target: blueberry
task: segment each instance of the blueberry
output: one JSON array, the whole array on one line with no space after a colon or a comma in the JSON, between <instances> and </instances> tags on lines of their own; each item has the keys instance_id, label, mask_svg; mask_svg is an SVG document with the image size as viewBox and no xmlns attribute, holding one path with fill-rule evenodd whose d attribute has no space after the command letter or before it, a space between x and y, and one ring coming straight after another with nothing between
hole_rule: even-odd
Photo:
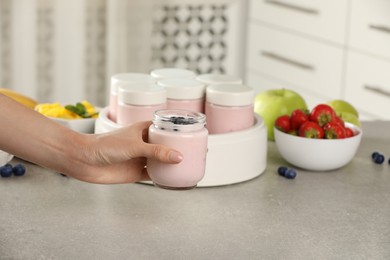
<instances>
[{"instance_id":1,"label":"blueberry","mask_svg":"<svg viewBox=\"0 0 390 260\"><path fill-rule=\"evenodd\" d=\"M372 159L375 160L375 158L379 155L381 154L378 152L373 152L371 156Z\"/></svg>"},{"instance_id":2,"label":"blueberry","mask_svg":"<svg viewBox=\"0 0 390 260\"><path fill-rule=\"evenodd\" d=\"M281 176L285 176L285 174L288 168L284 166L280 166L278 169L278 174Z\"/></svg>"},{"instance_id":3,"label":"blueberry","mask_svg":"<svg viewBox=\"0 0 390 260\"><path fill-rule=\"evenodd\" d=\"M12 165L8 164L5 165L1 167L0 168L0 173L1 177L9 177L11 176L13 172L12 169Z\"/></svg>"},{"instance_id":4,"label":"blueberry","mask_svg":"<svg viewBox=\"0 0 390 260\"><path fill-rule=\"evenodd\" d=\"M170 116L170 122L172 122L174 124L181 125L185 125L194 124L195 122L196 121L192 118L187 118L179 116L179 117L172 116L171 118Z\"/></svg>"},{"instance_id":5,"label":"blueberry","mask_svg":"<svg viewBox=\"0 0 390 260\"><path fill-rule=\"evenodd\" d=\"M16 165L12 168L12 170L14 175L17 176L23 176L25 174L26 170L25 166L21 165L23 164L18 164Z\"/></svg>"},{"instance_id":6,"label":"blueberry","mask_svg":"<svg viewBox=\"0 0 390 260\"><path fill-rule=\"evenodd\" d=\"M288 179L293 179L295 178L297 174L295 170L290 168L286 170L285 173L285 177Z\"/></svg>"},{"instance_id":7,"label":"blueberry","mask_svg":"<svg viewBox=\"0 0 390 260\"><path fill-rule=\"evenodd\" d=\"M383 163L385 159L383 155L381 154L377 155L374 159L374 162L377 164L382 164Z\"/></svg>"}]
</instances>

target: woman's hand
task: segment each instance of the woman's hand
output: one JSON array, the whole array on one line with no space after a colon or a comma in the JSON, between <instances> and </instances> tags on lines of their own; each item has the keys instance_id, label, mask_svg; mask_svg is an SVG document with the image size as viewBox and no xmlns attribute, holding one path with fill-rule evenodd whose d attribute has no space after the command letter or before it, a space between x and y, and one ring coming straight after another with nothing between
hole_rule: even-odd
<instances>
[{"instance_id":1,"label":"woman's hand","mask_svg":"<svg viewBox=\"0 0 390 260\"><path fill-rule=\"evenodd\" d=\"M0 94L0 139L0 149L10 153L18 157L42 166L86 182L107 184L136 182L149 179L145 167L147 158L152 158L167 163L179 163L182 159L182 154L165 146L147 143L148 128L152 122L142 122L104 134L81 134L57 123L37 112L18 103L4 95Z\"/></svg>"},{"instance_id":2,"label":"woman's hand","mask_svg":"<svg viewBox=\"0 0 390 260\"><path fill-rule=\"evenodd\" d=\"M148 128L152 122L140 122L128 127L125 127L112 132L96 135L85 135L86 140L86 144L82 151L84 161L82 170L72 169L70 175L75 178L84 181L96 183L124 183L135 182L149 179L146 168L146 158L153 158L166 163L179 163L182 159L182 155L178 152L162 145L151 144L147 143Z\"/></svg>"}]
</instances>

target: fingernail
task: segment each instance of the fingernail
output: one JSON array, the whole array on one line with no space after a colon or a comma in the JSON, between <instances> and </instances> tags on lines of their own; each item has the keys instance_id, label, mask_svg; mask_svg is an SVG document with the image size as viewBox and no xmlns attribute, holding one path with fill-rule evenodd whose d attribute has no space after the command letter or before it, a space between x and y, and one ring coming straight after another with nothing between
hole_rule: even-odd
<instances>
[{"instance_id":1,"label":"fingernail","mask_svg":"<svg viewBox=\"0 0 390 260\"><path fill-rule=\"evenodd\" d=\"M183 159L182 153L181 155L179 152L173 151L171 152L170 152L169 156L169 160L173 162L177 162L177 163L182 161Z\"/></svg>"}]
</instances>

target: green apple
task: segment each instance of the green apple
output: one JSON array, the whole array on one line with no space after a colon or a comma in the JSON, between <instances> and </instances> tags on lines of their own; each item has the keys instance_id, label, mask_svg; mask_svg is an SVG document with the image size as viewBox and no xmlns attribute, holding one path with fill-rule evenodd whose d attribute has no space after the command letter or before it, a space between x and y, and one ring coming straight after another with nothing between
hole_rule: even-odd
<instances>
[{"instance_id":1,"label":"green apple","mask_svg":"<svg viewBox=\"0 0 390 260\"><path fill-rule=\"evenodd\" d=\"M344 113L344 112L352 114L359 118L359 114L355 107L347 101L339 99L335 99L337 100L332 100L326 103L330 106L337 112L335 113Z\"/></svg>"},{"instance_id":2,"label":"green apple","mask_svg":"<svg viewBox=\"0 0 390 260\"><path fill-rule=\"evenodd\" d=\"M255 97L254 106L254 111L262 117L266 126L268 130L268 140L274 140L274 125L276 118L280 116L285 114L289 115L296 109L307 109L307 105L304 99L301 95L294 91L289 89L270 89L260 93Z\"/></svg>"},{"instance_id":3,"label":"green apple","mask_svg":"<svg viewBox=\"0 0 390 260\"><path fill-rule=\"evenodd\" d=\"M358 118L355 114L347 112L336 112L336 113L344 122L348 122L355 125L359 127L361 126L361 124Z\"/></svg>"}]
</instances>

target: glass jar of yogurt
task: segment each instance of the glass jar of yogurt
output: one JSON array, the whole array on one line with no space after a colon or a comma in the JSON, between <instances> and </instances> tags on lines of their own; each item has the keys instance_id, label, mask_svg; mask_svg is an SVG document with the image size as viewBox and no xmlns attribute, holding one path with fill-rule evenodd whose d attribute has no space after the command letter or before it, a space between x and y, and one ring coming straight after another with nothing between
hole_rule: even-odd
<instances>
[{"instance_id":1,"label":"glass jar of yogurt","mask_svg":"<svg viewBox=\"0 0 390 260\"><path fill-rule=\"evenodd\" d=\"M205 84L202 83L194 79L179 78L177 79L165 79L158 81L158 85L163 86L167 91L167 109L181 109L204 113Z\"/></svg>"},{"instance_id":2,"label":"glass jar of yogurt","mask_svg":"<svg viewBox=\"0 0 390 260\"><path fill-rule=\"evenodd\" d=\"M166 109L166 89L154 83L135 83L131 84L127 84L119 86L118 95L117 120L117 124L124 126L133 124L140 121L147 121L152 120L154 112L161 109Z\"/></svg>"},{"instance_id":3,"label":"glass jar of yogurt","mask_svg":"<svg viewBox=\"0 0 390 260\"><path fill-rule=\"evenodd\" d=\"M209 74L202 74L197 76L196 79L197 80L207 85L220 84L242 84L242 79L239 77L234 75L228 74L219 74L211 73Z\"/></svg>"},{"instance_id":4,"label":"glass jar of yogurt","mask_svg":"<svg viewBox=\"0 0 390 260\"><path fill-rule=\"evenodd\" d=\"M157 80L172 78L179 79L177 78L182 78L193 79L196 77L196 73L192 71L187 69L177 68L159 68L161 69L156 69L151 71L150 75Z\"/></svg>"},{"instance_id":5,"label":"glass jar of yogurt","mask_svg":"<svg viewBox=\"0 0 390 260\"><path fill-rule=\"evenodd\" d=\"M109 108L108 117L111 121L116 122L117 122L117 118L118 96L118 90L120 85L136 83L155 83L156 81L153 77L148 74L144 73L119 73L121 74L116 74L111 77L110 87L109 104Z\"/></svg>"},{"instance_id":6,"label":"glass jar of yogurt","mask_svg":"<svg viewBox=\"0 0 390 260\"><path fill-rule=\"evenodd\" d=\"M183 190L191 189L197 186L197 184L203 177L205 172L208 138L208 130L205 128L206 118L204 114L191 111L181 110L160 110L155 112L153 120L153 124L149 127L149 135L148 139L149 143L160 144L173 148L180 152L183 156L183 160L177 164L172 164L162 163L156 160L150 159L147 160L147 170L150 177L154 184L159 187L168 189Z\"/></svg>"},{"instance_id":7,"label":"glass jar of yogurt","mask_svg":"<svg viewBox=\"0 0 390 260\"><path fill-rule=\"evenodd\" d=\"M236 84L219 84L215 85L211 85L206 87L206 94L205 113L207 117L207 128L210 134L219 134L238 131L252 127L255 121L254 110L254 98L255 94L253 88L244 85Z\"/></svg>"}]
</instances>

